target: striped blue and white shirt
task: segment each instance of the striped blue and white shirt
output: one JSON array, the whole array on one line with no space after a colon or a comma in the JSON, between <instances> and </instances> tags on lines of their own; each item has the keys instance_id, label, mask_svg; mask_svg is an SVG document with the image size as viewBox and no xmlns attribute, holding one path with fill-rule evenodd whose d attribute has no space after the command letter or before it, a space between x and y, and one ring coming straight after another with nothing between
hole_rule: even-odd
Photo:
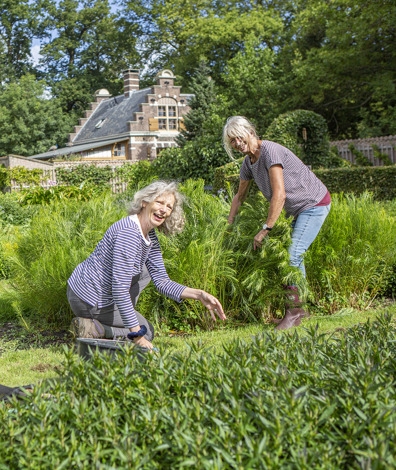
<instances>
[{"instance_id":1,"label":"striped blue and white shirt","mask_svg":"<svg viewBox=\"0 0 396 470\"><path fill-rule=\"evenodd\" d=\"M139 326L129 292L132 277L142 272L145 263L154 284L159 292L181 303L181 295L186 287L170 280L165 268L158 238L153 228L145 239L137 215L133 215L122 219L112 225L106 232L92 254L83 262L77 266L68 281L70 288L83 300L89 304L101 308L115 303L119 310L125 328Z\"/></svg>"},{"instance_id":2,"label":"striped blue and white shirt","mask_svg":"<svg viewBox=\"0 0 396 470\"><path fill-rule=\"evenodd\" d=\"M305 164L291 151L285 147L275 142L263 140L261 146L259 160L252 164L248 155L243 161L240 171L240 179L247 181L254 179L258 187L268 201L272 199L272 190L269 175L269 170L271 166L279 164L283 167L283 175L286 198L284 206L287 216L291 215L295 217L303 211L310 209L320 203L327 193L327 188Z\"/></svg>"}]
</instances>

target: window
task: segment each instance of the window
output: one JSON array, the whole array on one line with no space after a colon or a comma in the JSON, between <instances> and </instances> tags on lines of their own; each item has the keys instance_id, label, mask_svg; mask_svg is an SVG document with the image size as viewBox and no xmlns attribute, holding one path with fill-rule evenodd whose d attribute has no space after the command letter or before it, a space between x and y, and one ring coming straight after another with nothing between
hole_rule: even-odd
<instances>
[{"instance_id":1,"label":"window","mask_svg":"<svg viewBox=\"0 0 396 470\"><path fill-rule=\"evenodd\" d=\"M126 153L125 152L125 147L126 149L125 143L117 143L114 145L113 152L113 156L116 157L125 157Z\"/></svg>"},{"instance_id":2,"label":"window","mask_svg":"<svg viewBox=\"0 0 396 470\"><path fill-rule=\"evenodd\" d=\"M97 124L96 123L95 128L97 128L98 129L102 127L105 121L105 119L100 119L102 120L99 120Z\"/></svg>"},{"instance_id":3,"label":"window","mask_svg":"<svg viewBox=\"0 0 396 470\"><path fill-rule=\"evenodd\" d=\"M159 99L158 104L159 130L178 130L177 105L176 101L172 98L167 97Z\"/></svg>"}]
</instances>

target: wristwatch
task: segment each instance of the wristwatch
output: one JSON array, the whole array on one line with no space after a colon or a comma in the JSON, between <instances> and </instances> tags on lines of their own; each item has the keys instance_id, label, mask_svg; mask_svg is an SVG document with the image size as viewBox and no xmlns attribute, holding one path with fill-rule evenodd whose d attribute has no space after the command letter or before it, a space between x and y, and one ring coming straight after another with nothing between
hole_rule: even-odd
<instances>
[{"instance_id":1,"label":"wristwatch","mask_svg":"<svg viewBox=\"0 0 396 470\"><path fill-rule=\"evenodd\" d=\"M266 224L263 225L263 230L271 231L273 227L266 226L268 225Z\"/></svg>"}]
</instances>

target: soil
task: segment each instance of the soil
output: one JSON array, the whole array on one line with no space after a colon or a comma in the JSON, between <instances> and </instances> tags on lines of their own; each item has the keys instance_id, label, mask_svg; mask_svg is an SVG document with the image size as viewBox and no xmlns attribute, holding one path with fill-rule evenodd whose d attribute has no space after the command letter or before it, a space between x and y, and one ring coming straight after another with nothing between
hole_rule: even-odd
<instances>
[{"instance_id":1,"label":"soil","mask_svg":"<svg viewBox=\"0 0 396 470\"><path fill-rule=\"evenodd\" d=\"M54 346L55 347L63 345L63 344L71 346L74 342L72 334L68 330L60 329L46 329L42 330L28 331L17 324L12 322L8 322L0 324L0 355L7 346L7 343L13 342L13 349L28 349L32 347L42 348Z\"/></svg>"}]
</instances>

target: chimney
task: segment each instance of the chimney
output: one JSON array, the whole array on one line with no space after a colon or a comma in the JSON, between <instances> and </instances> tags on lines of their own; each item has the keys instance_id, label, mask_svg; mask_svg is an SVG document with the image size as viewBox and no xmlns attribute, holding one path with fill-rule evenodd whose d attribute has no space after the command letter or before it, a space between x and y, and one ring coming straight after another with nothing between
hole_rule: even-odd
<instances>
[{"instance_id":1,"label":"chimney","mask_svg":"<svg viewBox=\"0 0 396 470\"><path fill-rule=\"evenodd\" d=\"M123 72L124 76L124 95L126 98L130 97L132 93L136 90L139 90L139 69L129 69Z\"/></svg>"}]
</instances>

